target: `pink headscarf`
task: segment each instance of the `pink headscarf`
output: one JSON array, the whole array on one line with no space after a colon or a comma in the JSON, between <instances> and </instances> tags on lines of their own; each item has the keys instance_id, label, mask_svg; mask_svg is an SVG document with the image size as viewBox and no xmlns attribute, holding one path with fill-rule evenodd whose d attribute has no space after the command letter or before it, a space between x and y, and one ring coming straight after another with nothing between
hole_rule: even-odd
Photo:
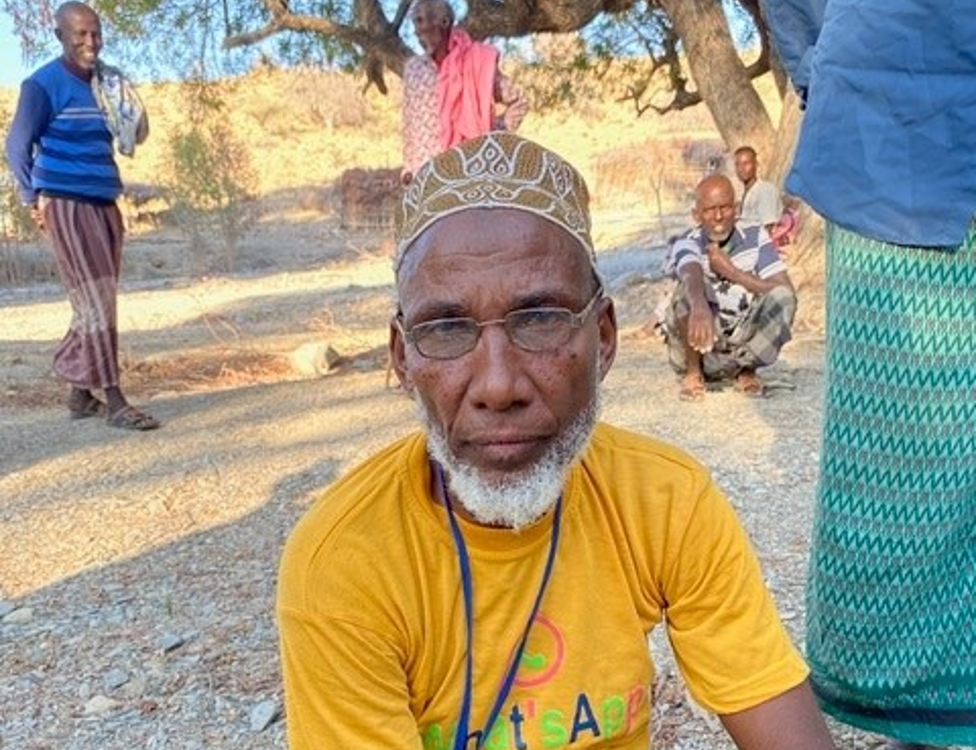
<instances>
[{"instance_id":1,"label":"pink headscarf","mask_svg":"<svg viewBox=\"0 0 976 750\"><path fill-rule=\"evenodd\" d=\"M456 27L452 30L448 43L448 54L438 67L438 100L440 119L440 136L441 148L446 150L461 142L487 133L491 130L494 108L494 86L498 57L498 51L490 45L474 41L463 29Z\"/></svg>"}]
</instances>

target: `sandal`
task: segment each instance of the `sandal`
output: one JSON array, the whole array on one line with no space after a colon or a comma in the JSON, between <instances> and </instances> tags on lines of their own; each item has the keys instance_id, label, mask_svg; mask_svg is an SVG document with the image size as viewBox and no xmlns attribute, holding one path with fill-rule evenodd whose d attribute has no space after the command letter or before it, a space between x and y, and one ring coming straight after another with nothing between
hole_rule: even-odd
<instances>
[{"instance_id":1,"label":"sandal","mask_svg":"<svg viewBox=\"0 0 976 750\"><path fill-rule=\"evenodd\" d=\"M678 395L680 401L687 402L698 402L704 400L706 393L705 381L701 378L691 380L683 380Z\"/></svg>"},{"instance_id":2,"label":"sandal","mask_svg":"<svg viewBox=\"0 0 976 750\"><path fill-rule=\"evenodd\" d=\"M764 398L766 394L764 383L754 371L742 371L736 376L735 385L735 390L751 398Z\"/></svg>"},{"instance_id":3,"label":"sandal","mask_svg":"<svg viewBox=\"0 0 976 750\"><path fill-rule=\"evenodd\" d=\"M151 416L130 405L126 405L114 413L108 416L107 421L109 426L122 429L138 431L147 431L159 428L161 424L158 420Z\"/></svg>"},{"instance_id":4,"label":"sandal","mask_svg":"<svg viewBox=\"0 0 976 750\"><path fill-rule=\"evenodd\" d=\"M76 420L105 415L107 411L106 404L94 396L90 395L84 399L69 398L68 402L69 416L70 420Z\"/></svg>"}]
</instances>

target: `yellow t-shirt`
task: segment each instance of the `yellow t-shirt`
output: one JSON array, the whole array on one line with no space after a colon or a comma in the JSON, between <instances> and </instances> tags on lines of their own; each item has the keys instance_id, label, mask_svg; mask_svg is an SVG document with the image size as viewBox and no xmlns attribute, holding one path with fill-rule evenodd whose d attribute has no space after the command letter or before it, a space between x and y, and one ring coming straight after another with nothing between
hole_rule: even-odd
<instances>
[{"instance_id":1,"label":"yellow t-shirt","mask_svg":"<svg viewBox=\"0 0 976 750\"><path fill-rule=\"evenodd\" d=\"M719 714L746 710L803 682L808 670L781 625L748 541L732 509L702 466L681 452L660 442L600 424L583 459L572 469L564 491L561 535L552 575L510 693L484 747L528 750L565 747L647 749L650 735L649 689L654 674L646 636L665 617L674 651L691 692L700 703ZM432 501L430 472L424 438L416 434L389 447L334 484L297 525L285 549L280 572L278 603L289 740L292 750L327 748L449 750L462 701L467 643L458 558L444 509ZM483 727L536 596L548 552L552 514L521 533L461 523L472 564L474 612L472 733Z\"/></svg>"}]
</instances>

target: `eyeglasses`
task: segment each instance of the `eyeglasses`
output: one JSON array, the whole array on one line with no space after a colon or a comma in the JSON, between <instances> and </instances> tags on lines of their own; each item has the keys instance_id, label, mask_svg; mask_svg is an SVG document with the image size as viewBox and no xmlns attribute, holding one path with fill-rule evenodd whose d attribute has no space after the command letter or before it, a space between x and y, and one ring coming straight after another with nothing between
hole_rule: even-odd
<instances>
[{"instance_id":1,"label":"eyeglasses","mask_svg":"<svg viewBox=\"0 0 976 750\"><path fill-rule=\"evenodd\" d=\"M466 317L444 318L419 323L408 330L403 327L402 315L398 315L395 322L402 335L423 357L439 360L449 360L463 356L474 349L484 327L492 325L503 325L512 344L525 351L536 352L554 351L568 343L574 331L583 325L604 293L601 286L583 309L575 313L568 309L560 307L541 307L513 310L500 319L481 321Z\"/></svg>"}]
</instances>

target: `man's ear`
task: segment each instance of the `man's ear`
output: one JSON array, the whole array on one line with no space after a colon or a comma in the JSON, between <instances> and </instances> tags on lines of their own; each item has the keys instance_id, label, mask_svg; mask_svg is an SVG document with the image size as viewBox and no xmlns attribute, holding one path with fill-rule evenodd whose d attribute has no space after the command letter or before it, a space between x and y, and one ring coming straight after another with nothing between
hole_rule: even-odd
<instances>
[{"instance_id":1,"label":"man's ear","mask_svg":"<svg viewBox=\"0 0 976 750\"><path fill-rule=\"evenodd\" d=\"M61 29L59 28L55 28L54 33L56 38L60 41L62 41L63 34Z\"/></svg>"},{"instance_id":2,"label":"man's ear","mask_svg":"<svg viewBox=\"0 0 976 750\"><path fill-rule=\"evenodd\" d=\"M388 347L390 364L401 386L408 394L412 394L414 385L406 363L406 343L395 318L391 319L389 341Z\"/></svg>"},{"instance_id":3,"label":"man's ear","mask_svg":"<svg viewBox=\"0 0 976 750\"><path fill-rule=\"evenodd\" d=\"M604 379L609 372L614 361L617 349L618 329L613 301L611 298L607 297L599 303L602 307L598 320L599 332L599 365L600 381Z\"/></svg>"}]
</instances>

